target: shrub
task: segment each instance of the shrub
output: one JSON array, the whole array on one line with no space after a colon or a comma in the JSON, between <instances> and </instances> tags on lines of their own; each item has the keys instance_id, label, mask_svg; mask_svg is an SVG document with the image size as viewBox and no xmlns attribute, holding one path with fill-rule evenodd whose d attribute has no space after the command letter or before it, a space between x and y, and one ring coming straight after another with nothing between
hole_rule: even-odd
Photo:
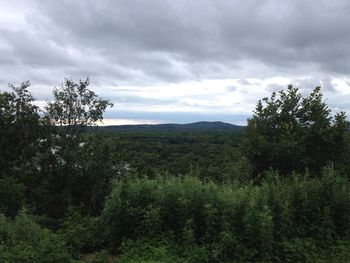
<instances>
[{"instance_id":1,"label":"shrub","mask_svg":"<svg viewBox=\"0 0 350 263\"><path fill-rule=\"evenodd\" d=\"M58 231L67 245L71 253L76 254L94 251L101 249L104 244L102 226L98 217L93 217L85 216L81 215L77 210L66 217L59 231Z\"/></svg>"},{"instance_id":2,"label":"shrub","mask_svg":"<svg viewBox=\"0 0 350 263\"><path fill-rule=\"evenodd\" d=\"M220 186L191 177L173 178L138 179L116 182L102 215L107 237L112 249L116 251L124 244L141 240L168 240L172 246L176 248L176 255L188 259L204 262L260 261L267 262L278 260L283 261L305 261L317 258L323 259L337 252L347 256L344 246L338 246L339 242L349 241L350 203L350 185L346 180L332 175L332 171L326 171L321 179L310 179L296 175L291 179L268 175L266 180L259 186L248 185L242 186L232 185ZM144 246L151 245L145 242Z\"/></svg>"},{"instance_id":3,"label":"shrub","mask_svg":"<svg viewBox=\"0 0 350 263\"><path fill-rule=\"evenodd\" d=\"M175 254L174 244L169 243L168 241L164 241L145 239L140 239L134 241L128 240L130 241L123 242L121 250L122 254L118 262L121 263L132 263L136 262L141 263L155 263L159 262L166 263L177 263L188 262L183 259Z\"/></svg>"},{"instance_id":4,"label":"shrub","mask_svg":"<svg viewBox=\"0 0 350 263\"><path fill-rule=\"evenodd\" d=\"M64 242L60 236L46 229L42 229L39 225L34 222L34 220L24 213L22 212L13 220L9 219L2 215L0 215L0 262L8 263L19 262L53 263L62 262L73 262L72 258L69 254Z\"/></svg>"}]
</instances>

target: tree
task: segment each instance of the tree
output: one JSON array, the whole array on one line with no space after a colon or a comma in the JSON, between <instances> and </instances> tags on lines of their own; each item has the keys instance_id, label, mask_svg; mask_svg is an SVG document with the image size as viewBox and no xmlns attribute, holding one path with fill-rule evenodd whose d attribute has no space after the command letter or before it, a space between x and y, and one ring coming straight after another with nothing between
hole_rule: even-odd
<instances>
[{"instance_id":1,"label":"tree","mask_svg":"<svg viewBox=\"0 0 350 263\"><path fill-rule=\"evenodd\" d=\"M58 88L54 89L53 93L54 97L54 101L49 103L45 108L47 112L47 118L55 125L66 126L70 128L73 127L95 125L97 121L102 121L104 112L108 106L112 107L113 105L109 101L100 98L92 91L88 89L89 83L90 85L89 79L81 80L77 83L72 80L66 79L64 83Z\"/></svg>"},{"instance_id":2,"label":"tree","mask_svg":"<svg viewBox=\"0 0 350 263\"><path fill-rule=\"evenodd\" d=\"M35 103L35 100L28 89L30 85L29 81L23 83L17 87L10 84L11 92L0 92L0 181L5 185L0 191L7 195L8 188L14 191L13 197L22 188L25 195L25 203L35 214L44 214L54 218L61 218L69 205L83 206L90 213L95 213L101 209L105 197L108 193L109 184L112 177L109 147L89 138L80 128L93 125L102 120L105 109L112 105L109 101L101 99L92 91L88 89L89 80L75 82L67 79L59 88L54 89L54 100L48 103L43 113ZM17 204L10 204L12 196L0 203L0 210L9 214L9 207L13 206L11 214L15 213L23 203L21 199ZM81 195L80 190L86 191ZM84 180L83 184L80 179Z\"/></svg>"},{"instance_id":3,"label":"tree","mask_svg":"<svg viewBox=\"0 0 350 263\"><path fill-rule=\"evenodd\" d=\"M44 118L53 128L46 140L47 144L45 158L42 164L47 174L52 175L47 177L50 182L46 184L48 191L58 189L50 197L42 208L42 211L49 211L51 216L57 218L61 217L69 205L83 206L90 212L95 212L101 208L107 193L112 175L110 172L109 151L104 152L103 155L98 156L94 154L98 152L104 147L102 143L98 145L83 133L85 127L95 125L103 119L103 114L107 107L114 106L109 101L101 98L88 88L90 83L88 79L75 82L72 80L66 79L64 83L53 91L54 100L48 103L45 108L46 112ZM104 169L94 170L95 167L104 167ZM38 205L43 205L42 200L39 200ZM101 156L106 156L105 159L100 159ZM91 152L92 146L96 148ZM45 166L45 163L50 164Z\"/></svg>"},{"instance_id":4,"label":"tree","mask_svg":"<svg viewBox=\"0 0 350 263\"><path fill-rule=\"evenodd\" d=\"M322 168L330 162L336 163L341 159L345 152L345 143L346 133L349 126L345 113L341 112L332 116L330 107L324 102L320 87L316 87L309 96L303 97L297 88L290 85L286 91L274 92L270 98L264 98L258 102L252 117L248 120L248 124L243 145L243 150L253 165L255 175L260 174L270 168L278 170L282 173L289 173L293 171L303 171L308 168L312 173L319 173Z\"/></svg>"},{"instance_id":5,"label":"tree","mask_svg":"<svg viewBox=\"0 0 350 263\"><path fill-rule=\"evenodd\" d=\"M13 90L10 92L0 92L0 171L0 175L5 173L7 174L11 173L20 166L28 168L28 167L32 166L32 159L36 142L39 136L40 117L39 112L39 108L34 103L34 98L28 90L31 82L27 81L22 83L17 87L10 84L9 87Z\"/></svg>"}]
</instances>

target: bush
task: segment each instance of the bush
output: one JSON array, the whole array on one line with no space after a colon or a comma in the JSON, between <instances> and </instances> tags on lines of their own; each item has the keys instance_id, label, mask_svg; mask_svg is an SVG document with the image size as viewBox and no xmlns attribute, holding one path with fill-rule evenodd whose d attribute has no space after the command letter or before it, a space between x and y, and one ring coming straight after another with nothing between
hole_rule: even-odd
<instances>
[{"instance_id":1,"label":"bush","mask_svg":"<svg viewBox=\"0 0 350 263\"><path fill-rule=\"evenodd\" d=\"M93 217L85 216L81 215L77 210L66 217L59 232L69 248L72 253L78 255L79 253L83 253L95 251L101 249L104 242L103 239L103 235L102 226L98 217Z\"/></svg>"},{"instance_id":2,"label":"bush","mask_svg":"<svg viewBox=\"0 0 350 263\"><path fill-rule=\"evenodd\" d=\"M188 262L182 258L176 255L174 245L166 241L144 239L133 241L130 240L123 243L121 250L122 254L118 262L121 263L132 263L136 262L141 263L155 263L159 262L166 263L177 263Z\"/></svg>"},{"instance_id":3,"label":"bush","mask_svg":"<svg viewBox=\"0 0 350 263\"><path fill-rule=\"evenodd\" d=\"M34 222L34 220L24 213L22 211L14 220L8 219L4 215L0 215L0 262L9 263L31 262L42 263L73 262L72 258L69 254L64 242L60 236L46 229L42 229L39 225Z\"/></svg>"},{"instance_id":4,"label":"bush","mask_svg":"<svg viewBox=\"0 0 350 263\"><path fill-rule=\"evenodd\" d=\"M350 185L346 180L334 176L331 171L326 171L321 179L310 179L295 175L293 179L280 178L275 175L268 175L268 179L259 186L248 185L244 186L229 185L219 186L213 183L206 183L194 178L170 178L140 179L116 182L111 195L106 204L102 217L109 243L114 251L120 250L121 245L146 239L167 240L176 248L176 255L183 258L197 258L197 262L261 261L266 262L278 260L283 261L304 261L317 258L323 259L337 253L348 255L338 244L349 240L350 220ZM164 253L169 251L161 246Z\"/></svg>"}]
</instances>

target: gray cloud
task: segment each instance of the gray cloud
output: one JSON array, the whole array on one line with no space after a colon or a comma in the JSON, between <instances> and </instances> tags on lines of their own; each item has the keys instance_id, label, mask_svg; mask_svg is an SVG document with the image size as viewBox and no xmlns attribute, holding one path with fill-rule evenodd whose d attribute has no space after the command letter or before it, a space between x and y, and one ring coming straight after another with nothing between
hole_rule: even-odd
<instances>
[{"instance_id":1,"label":"gray cloud","mask_svg":"<svg viewBox=\"0 0 350 263\"><path fill-rule=\"evenodd\" d=\"M245 79L238 79L237 82L242 85L251 85L252 84L249 80Z\"/></svg>"},{"instance_id":2,"label":"gray cloud","mask_svg":"<svg viewBox=\"0 0 350 263\"><path fill-rule=\"evenodd\" d=\"M104 1L81 0L41 1L35 0L0 1L0 85L30 79L38 91L42 90L41 98L47 97L47 87L59 84L65 76L77 79L89 76L100 92L115 97L119 95L109 93L105 86L136 86L148 89L155 85L212 79L237 79L237 84L245 86L247 90L257 89L260 84L248 78L264 79L280 76L294 80L293 83L307 92L319 84L328 92L337 93L331 78L348 78L350 70L350 50L347 45L350 41L350 2L345 0L321 1L288 0L284 1L272 0L265 1L253 0L242 1L212 0L191 1L183 0L156 0L152 1L136 0ZM148 99L138 97L134 94L121 97L132 102L161 104L171 102L160 98ZM273 83L266 86L268 92L286 88L279 83ZM235 92L238 88L234 85L226 88L226 92Z\"/></svg>"},{"instance_id":3,"label":"gray cloud","mask_svg":"<svg viewBox=\"0 0 350 263\"><path fill-rule=\"evenodd\" d=\"M321 77L315 77L299 78L294 80L293 83L295 86L306 92L310 92L312 90L316 87L319 86L321 87L323 91L333 93L338 92L332 83L332 79L329 77L323 77L319 76Z\"/></svg>"},{"instance_id":4,"label":"gray cloud","mask_svg":"<svg viewBox=\"0 0 350 263\"><path fill-rule=\"evenodd\" d=\"M230 92L233 92L237 90L237 87L232 85L227 87L226 86L226 90Z\"/></svg>"},{"instance_id":5,"label":"gray cloud","mask_svg":"<svg viewBox=\"0 0 350 263\"><path fill-rule=\"evenodd\" d=\"M173 82L199 78L236 77L244 72L255 77L270 77L276 74L305 74L304 69L327 74L348 74L350 67L350 51L347 47L350 39L349 16L350 6L348 1L312 1L290 0L281 2L276 0L264 1L251 0L242 2L218 0L188 1L183 0L175 1L166 0L146 1L138 0L106 1L23 1L22 5L30 7L30 12L25 13L26 28L1 28L1 34L12 48L10 57L0 48L2 55L1 63L16 63L28 67L55 67L60 69L64 75L92 75L98 82L120 84L118 83ZM266 65L267 69L251 69L247 72L247 67L254 67L254 63Z\"/></svg>"},{"instance_id":6,"label":"gray cloud","mask_svg":"<svg viewBox=\"0 0 350 263\"><path fill-rule=\"evenodd\" d=\"M285 89L286 87L286 86L275 83L271 83L273 84L268 84L266 87L266 88L270 93L274 92L278 92Z\"/></svg>"}]
</instances>

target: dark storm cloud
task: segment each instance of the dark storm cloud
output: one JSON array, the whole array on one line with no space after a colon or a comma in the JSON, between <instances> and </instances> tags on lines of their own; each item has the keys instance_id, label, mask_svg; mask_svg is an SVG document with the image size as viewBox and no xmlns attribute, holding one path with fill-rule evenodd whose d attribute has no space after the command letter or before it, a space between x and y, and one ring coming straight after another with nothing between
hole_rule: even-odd
<instances>
[{"instance_id":1,"label":"dark storm cloud","mask_svg":"<svg viewBox=\"0 0 350 263\"><path fill-rule=\"evenodd\" d=\"M1 57L0 62L25 66L17 70L19 74L28 67L43 68L52 67L65 76L91 75L98 82L117 85L121 83L138 84L157 82L175 82L192 79L227 77L237 78L241 74L252 77L270 77L279 74L305 74L304 69L327 74L348 74L350 67L350 50L348 46L350 39L350 19L348 15L350 8L348 1L303 1L299 0L279 1L228 1L224 0L210 1L161 0L149 1L140 0L102 1L22 1L22 8L30 7L29 12L24 12L26 28L1 28L2 37L12 49L5 51L0 47ZM264 65L268 69L256 69L258 63ZM64 76L57 76L60 80Z\"/></svg>"}]
</instances>

